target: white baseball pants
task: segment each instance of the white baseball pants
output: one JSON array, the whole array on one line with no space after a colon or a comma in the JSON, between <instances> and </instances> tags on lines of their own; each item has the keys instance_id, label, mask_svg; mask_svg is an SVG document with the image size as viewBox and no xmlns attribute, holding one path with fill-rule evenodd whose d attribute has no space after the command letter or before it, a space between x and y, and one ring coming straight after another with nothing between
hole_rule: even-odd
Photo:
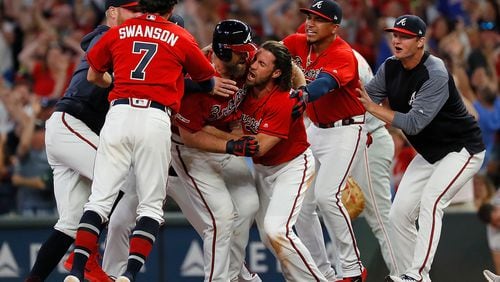
<instances>
[{"instance_id":1,"label":"white baseball pants","mask_svg":"<svg viewBox=\"0 0 500 282\"><path fill-rule=\"evenodd\" d=\"M329 259L326 249L322 227L317 211L317 203L315 199L314 190L312 187L306 191L305 198L303 202L301 211L298 217L295 225L295 229L299 237L310 253L318 268L328 281L336 282L336 273Z\"/></svg>"},{"instance_id":2,"label":"white baseball pants","mask_svg":"<svg viewBox=\"0 0 500 282\"><path fill-rule=\"evenodd\" d=\"M187 147L179 144L175 144L172 164L186 188L193 205L193 210L200 215L205 227L203 231L205 281L219 281L224 282L237 280L244 261L245 251L249 237L249 232L256 213L259 208L259 203L254 180L244 158L226 154L210 153Z\"/></svg>"},{"instance_id":3,"label":"white baseball pants","mask_svg":"<svg viewBox=\"0 0 500 282\"><path fill-rule=\"evenodd\" d=\"M359 276L364 269L361 260L353 228L347 211L343 205L341 199L341 195L342 191L345 187L347 179L353 167L356 166L361 159L366 143L366 133L363 125L353 125L336 127L325 129L319 128L314 125L309 126L307 131L312 151L316 160L316 167L317 175L315 180L314 189L315 198L323 216L324 223L333 241L335 240L340 260L342 277L350 277Z\"/></svg>"},{"instance_id":4,"label":"white baseball pants","mask_svg":"<svg viewBox=\"0 0 500 282\"><path fill-rule=\"evenodd\" d=\"M53 228L75 238L78 225L83 213L83 206L88 200L91 190L91 180L93 176L94 163L97 147L99 143L99 136L78 119L66 113L60 112L54 112L46 123L46 132L45 137L47 157L54 174L54 191L59 217L57 222Z\"/></svg>"},{"instance_id":5,"label":"white baseball pants","mask_svg":"<svg viewBox=\"0 0 500 282\"><path fill-rule=\"evenodd\" d=\"M287 281L327 281L314 262L309 251L292 229L300 212L305 195L310 186L314 176L314 161L310 148L290 162L275 166L255 165L255 174L260 206L256 219L261 238L271 250L280 262L283 273Z\"/></svg>"},{"instance_id":6,"label":"white baseball pants","mask_svg":"<svg viewBox=\"0 0 500 282\"><path fill-rule=\"evenodd\" d=\"M484 151L471 156L464 147L460 152L451 152L441 160L433 164L428 163L419 153L412 160L403 176L397 192L389 215L391 235L399 270L417 280L426 282L431 281L429 274L431 266L440 237L442 224L443 210L450 204L451 200L463 185L478 172L484 159ZM418 231L415 223L418 218Z\"/></svg>"},{"instance_id":7,"label":"white baseball pants","mask_svg":"<svg viewBox=\"0 0 500 282\"><path fill-rule=\"evenodd\" d=\"M372 231L379 242L382 255L391 275L399 274L393 249L388 233L389 214L391 206L391 190L390 186L391 170L391 166L394 155L394 143L392 137L386 128L382 126L371 133L372 140L372 144L366 149L361 162L353 168L351 175L358 183L365 197L365 207L362 214L365 218Z\"/></svg>"},{"instance_id":8,"label":"white baseball pants","mask_svg":"<svg viewBox=\"0 0 500 282\"><path fill-rule=\"evenodd\" d=\"M136 178L136 191L139 202L137 209L138 218L146 216L163 224L163 202L166 196L166 186L169 167L171 159L170 148L171 141L170 118L166 112L153 108L141 108L125 105L117 105L111 107L107 114L105 122L100 134L100 142L97 150L91 194L88 202L85 206L85 210L92 210L100 215L104 222L108 220L111 208L117 197L120 188L124 185L131 168Z\"/></svg>"}]
</instances>

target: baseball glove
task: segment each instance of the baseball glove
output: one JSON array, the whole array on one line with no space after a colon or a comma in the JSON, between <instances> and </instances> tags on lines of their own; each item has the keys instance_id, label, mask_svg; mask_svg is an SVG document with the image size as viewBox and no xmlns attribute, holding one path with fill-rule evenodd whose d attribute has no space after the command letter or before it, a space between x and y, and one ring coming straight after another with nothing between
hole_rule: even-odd
<instances>
[{"instance_id":1,"label":"baseball glove","mask_svg":"<svg viewBox=\"0 0 500 282\"><path fill-rule=\"evenodd\" d=\"M343 204L347 210L351 219L352 220L358 217L364 209L365 205L365 200L364 195L361 189L356 181L350 176L349 176L347 181L346 186L342 193L342 200L341 198Z\"/></svg>"}]
</instances>

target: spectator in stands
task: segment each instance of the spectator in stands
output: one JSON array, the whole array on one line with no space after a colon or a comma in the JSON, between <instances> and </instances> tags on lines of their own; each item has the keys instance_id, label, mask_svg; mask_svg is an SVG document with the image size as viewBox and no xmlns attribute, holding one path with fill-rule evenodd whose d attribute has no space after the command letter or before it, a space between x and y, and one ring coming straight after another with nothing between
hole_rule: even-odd
<instances>
[{"instance_id":1,"label":"spectator in stands","mask_svg":"<svg viewBox=\"0 0 500 282\"><path fill-rule=\"evenodd\" d=\"M479 125L482 131L483 141L486 147L486 153L484 162L482 168L483 169L487 167L488 163L491 158L495 144L496 133L500 130L500 99L498 93L487 86L485 87L477 87L477 100L474 101L474 106L479 115ZM481 80L487 79L485 70L481 67L474 72L476 76L482 75Z\"/></svg>"},{"instance_id":2,"label":"spectator in stands","mask_svg":"<svg viewBox=\"0 0 500 282\"><path fill-rule=\"evenodd\" d=\"M471 78L473 89L477 90L478 88L489 87L494 91L498 91L498 80L496 72L496 67L499 49L500 37L496 23L491 21L485 22L481 20L478 22L479 38L474 42L477 44L467 58L468 72Z\"/></svg>"},{"instance_id":3,"label":"spectator in stands","mask_svg":"<svg viewBox=\"0 0 500 282\"><path fill-rule=\"evenodd\" d=\"M11 180L13 171L13 161L12 157L5 149L5 147L7 136L5 133L0 133L0 215L5 214L9 214L15 212L16 208L16 204L15 200L17 190L13 185Z\"/></svg>"},{"instance_id":4,"label":"spectator in stands","mask_svg":"<svg viewBox=\"0 0 500 282\"><path fill-rule=\"evenodd\" d=\"M305 20L304 14L299 11L299 5L296 1L286 0L277 0L272 3L265 11L265 15L272 29L272 34L275 39L280 40L293 33L297 30L297 29Z\"/></svg>"},{"instance_id":5,"label":"spectator in stands","mask_svg":"<svg viewBox=\"0 0 500 282\"><path fill-rule=\"evenodd\" d=\"M446 37L446 36L455 31L456 20L450 19L443 16L438 16L432 23L428 31L429 40L427 41L429 51L435 55L439 55L439 49L440 41Z\"/></svg>"},{"instance_id":6,"label":"spectator in stands","mask_svg":"<svg viewBox=\"0 0 500 282\"><path fill-rule=\"evenodd\" d=\"M490 202L495 194L496 190L494 185L489 177L485 175L478 174L473 177L474 201L474 205L477 211L483 204Z\"/></svg>"},{"instance_id":7,"label":"spectator in stands","mask_svg":"<svg viewBox=\"0 0 500 282\"><path fill-rule=\"evenodd\" d=\"M55 216L55 204L52 183L52 172L47 160L45 149L45 127L44 123L35 119L35 117L27 116L24 124L20 141L17 150L17 157L20 161L16 164L12 178L12 182L18 189L17 200L17 204L20 214L27 216Z\"/></svg>"},{"instance_id":8,"label":"spectator in stands","mask_svg":"<svg viewBox=\"0 0 500 282\"><path fill-rule=\"evenodd\" d=\"M0 7L0 61L0 79L5 78L11 82L13 78L14 66L12 51L12 44L14 41L14 28L13 24L6 20L4 15L4 11L3 7Z\"/></svg>"},{"instance_id":9,"label":"spectator in stands","mask_svg":"<svg viewBox=\"0 0 500 282\"><path fill-rule=\"evenodd\" d=\"M22 65L31 76L33 81L33 90L36 95L41 97L56 98L60 97L68 85L72 74L74 70L75 64L71 57L55 39L50 34L42 34L38 39L26 45L20 54L19 59Z\"/></svg>"}]
</instances>

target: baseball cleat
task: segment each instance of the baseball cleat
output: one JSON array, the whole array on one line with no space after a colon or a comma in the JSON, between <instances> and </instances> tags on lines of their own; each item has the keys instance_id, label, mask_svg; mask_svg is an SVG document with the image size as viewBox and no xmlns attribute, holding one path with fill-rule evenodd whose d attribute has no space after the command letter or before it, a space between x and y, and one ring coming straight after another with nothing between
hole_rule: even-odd
<instances>
[{"instance_id":1,"label":"baseball cleat","mask_svg":"<svg viewBox=\"0 0 500 282\"><path fill-rule=\"evenodd\" d=\"M490 282L500 282L500 276L495 274L488 270L483 270L483 274L487 281Z\"/></svg>"},{"instance_id":2,"label":"baseball cleat","mask_svg":"<svg viewBox=\"0 0 500 282\"><path fill-rule=\"evenodd\" d=\"M385 280L387 282L416 282L417 280L404 274L400 276L396 276L392 275L386 277Z\"/></svg>"},{"instance_id":3,"label":"baseball cleat","mask_svg":"<svg viewBox=\"0 0 500 282\"><path fill-rule=\"evenodd\" d=\"M238 278L238 282L262 282L261 278L255 273L250 273L249 275L244 277L240 277Z\"/></svg>"},{"instance_id":4,"label":"baseball cleat","mask_svg":"<svg viewBox=\"0 0 500 282\"><path fill-rule=\"evenodd\" d=\"M85 279L89 282L110 282L114 281L103 271L98 262L99 258L98 254L93 252L90 256L85 266L84 275ZM63 265L66 270L71 271L73 263L74 257L73 251L68 257L68 258Z\"/></svg>"},{"instance_id":5,"label":"baseball cleat","mask_svg":"<svg viewBox=\"0 0 500 282\"><path fill-rule=\"evenodd\" d=\"M64 280L64 282L80 282L79 278L76 278L78 277L72 275L68 275Z\"/></svg>"},{"instance_id":6,"label":"baseball cleat","mask_svg":"<svg viewBox=\"0 0 500 282\"><path fill-rule=\"evenodd\" d=\"M124 276L122 276L118 277L115 281L116 282L131 282L131 281L128 277Z\"/></svg>"}]
</instances>

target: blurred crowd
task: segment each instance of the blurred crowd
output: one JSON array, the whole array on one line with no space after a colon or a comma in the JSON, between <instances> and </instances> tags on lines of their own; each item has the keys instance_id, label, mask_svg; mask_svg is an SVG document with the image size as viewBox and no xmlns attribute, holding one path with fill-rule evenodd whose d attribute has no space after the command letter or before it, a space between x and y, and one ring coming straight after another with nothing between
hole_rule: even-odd
<instances>
[{"instance_id":1,"label":"blurred crowd","mask_svg":"<svg viewBox=\"0 0 500 282\"><path fill-rule=\"evenodd\" d=\"M81 38L103 20L104 0L0 0L0 73L0 149L0 214L17 213L25 215L50 215L56 213L53 196L51 170L47 162L44 146L44 121L49 117L58 98L62 96L75 67L83 53L80 44ZM470 196L463 198L476 208L489 200L500 185L500 110L499 86L500 64L500 17L498 0L422 0L418 1L402 0L381 1L377 0L338 0L343 9L343 18L340 35L368 60L374 72L392 53L388 35L382 30L386 27L392 27L397 16L410 13L418 15L427 22L428 51L444 59L455 80L470 113L478 119L487 149L487 156L482 169L468 188ZM310 6L310 0L180 0L174 12L184 17L186 27L195 37L202 48L211 42L214 26L221 20L231 18L239 19L251 25L258 43L271 39L281 40L287 35L295 32L305 19L299 8ZM396 156L393 166L393 189L395 192L403 172L415 153L400 131L390 128L395 142Z\"/></svg>"}]
</instances>

